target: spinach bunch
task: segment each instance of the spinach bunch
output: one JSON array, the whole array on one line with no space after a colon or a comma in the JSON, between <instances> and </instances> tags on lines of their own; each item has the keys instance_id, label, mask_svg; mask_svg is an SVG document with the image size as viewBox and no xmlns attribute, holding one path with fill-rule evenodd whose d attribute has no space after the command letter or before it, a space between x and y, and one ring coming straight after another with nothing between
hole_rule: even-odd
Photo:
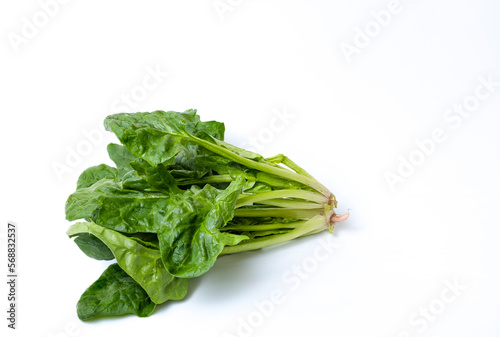
<instances>
[{"instance_id":1,"label":"spinach bunch","mask_svg":"<svg viewBox=\"0 0 500 337\"><path fill-rule=\"evenodd\" d=\"M99 260L116 260L82 295L77 305L79 319L85 320L101 316L109 316L133 313L141 317L149 316L158 304L171 300L180 300L187 295L189 279L200 276L212 267L219 256L262 248L328 229L332 231L335 223L344 220L348 215L337 216L334 210L337 205L334 195L324 186L283 154L266 159L258 154L234 146L224 141L224 124L216 121L202 122L194 109L182 113L170 111L156 111L149 113L121 113L108 116L104 122L105 128L115 133L122 145L109 143L107 151L116 168L103 164L86 169L79 177L76 191L68 197L65 208L67 221L86 220L72 225L67 233L87 256Z\"/></svg>"}]
</instances>

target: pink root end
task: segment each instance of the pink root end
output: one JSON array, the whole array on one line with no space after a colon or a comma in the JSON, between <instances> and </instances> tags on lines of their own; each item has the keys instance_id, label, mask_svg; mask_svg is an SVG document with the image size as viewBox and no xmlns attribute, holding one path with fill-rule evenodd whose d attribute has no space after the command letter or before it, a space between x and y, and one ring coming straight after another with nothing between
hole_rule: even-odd
<instances>
[{"instance_id":1,"label":"pink root end","mask_svg":"<svg viewBox=\"0 0 500 337\"><path fill-rule=\"evenodd\" d=\"M332 216L330 219L331 222L335 222L335 223L344 221L345 220L349 217L350 214L348 212L344 214L339 216L337 215Z\"/></svg>"}]
</instances>

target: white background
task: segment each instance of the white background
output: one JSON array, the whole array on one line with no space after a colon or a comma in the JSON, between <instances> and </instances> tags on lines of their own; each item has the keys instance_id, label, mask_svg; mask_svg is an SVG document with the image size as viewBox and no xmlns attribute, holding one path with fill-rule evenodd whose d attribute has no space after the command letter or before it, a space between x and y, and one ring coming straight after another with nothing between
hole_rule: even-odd
<instances>
[{"instance_id":1,"label":"white background","mask_svg":"<svg viewBox=\"0 0 500 337\"><path fill-rule=\"evenodd\" d=\"M1 151L1 274L6 275L6 221L14 221L19 227L18 331L6 329L7 289L3 280L0 297L2 336L84 336L135 335L202 336L301 336L312 334L316 336L500 336L499 196L500 48L499 2L492 1L401 1L389 18L379 12L392 6L390 1L300 1L222 0L230 8L221 15L214 7L214 1L73 1L50 8L53 17L44 16L39 1L4 1L0 6L2 36L0 74L2 114ZM350 208L351 218L337 226L334 236L324 233L271 249L221 258L210 272L192 282L187 299L160 306L149 319L130 316L83 323L77 319L75 305L80 295L103 271L107 264L87 258L65 234L64 201L75 188L77 177L86 167L109 161L104 146L115 138L98 130L105 116L124 108L123 95L133 95L131 111L198 109L202 119L225 121L228 141L241 146L254 136L263 155L287 154L337 194L340 214ZM253 302L266 302L274 290L282 293L284 299L264 318ZM388 171L397 176L401 160L416 162L392 188L387 180ZM151 68L164 73L153 90L140 89ZM315 248L330 238L336 247L321 262L315 258ZM488 77L495 82L488 98L477 100L476 90ZM452 111L445 117L446 111L464 103L473 111L465 118ZM308 269L303 278L289 282L295 266ZM437 128L444 133L439 144L428 143ZM426 142L429 155L422 154L415 142ZM358 49L349 57L341 50L348 45ZM460 285L455 295L448 288L449 282ZM291 116L285 121L276 119L277 112ZM27 21L43 26L30 31ZM85 133L94 136L90 149ZM80 160L75 159L71 151L80 151ZM371 37L363 36L367 28Z\"/></svg>"}]
</instances>

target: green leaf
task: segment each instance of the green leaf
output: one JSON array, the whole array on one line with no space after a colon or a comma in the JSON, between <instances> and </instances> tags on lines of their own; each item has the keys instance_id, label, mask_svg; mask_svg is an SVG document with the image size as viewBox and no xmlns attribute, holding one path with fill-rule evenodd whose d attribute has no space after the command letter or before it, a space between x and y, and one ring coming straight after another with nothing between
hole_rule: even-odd
<instances>
[{"instance_id":1,"label":"green leaf","mask_svg":"<svg viewBox=\"0 0 500 337\"><path fill-rule=\"evenodd\" d=\"M71 226L67 233L71 237L83 233L89 233L94 235L107 245L112 252L121 268L140 285L146 292L154 303L159 304L171 299L176 300L182 299L187 293L187 289L189 280L176 278L167 271L162 262L160 251L148 248L129 238L122 234L90 222L80 222Z\"/></svg>"},{"instance_id":2,"label":"green leaf","mask_svg":"<svg viewBox=\"0 0 500 337\"><path fill-rule=\"evenodd\" d=\"M159 221L162 217L169 202L169 196L158 193L141 192L136 190L122 189L118 183L108 179L104 179L89 187L78 190L69 196L66 205L66 218L71 221L82 219L90 219L99 224L123 233L156 232Z\"/></svg>"},{"instance_id":3,"label":"green leaf","mask_svg":"<svg viewBox=\"0 0 500 337\"><path fill-rule=\"evenodd\" d=\"M243 189L246 191L250 189L255 185L256 181L256 172L247 168L228 159L215 154L211 153L212 154L200 155L196 158L198 165L207 168L209 168L215 172L220 175L229 175L233 180L239 177L243 177L247 180Z\"/></svg>"},{"instance_id":4,"label":"green leaf","mask_svg":"<svg viewBox=\"0 0 500 337\"><path fill-rule=\"evenodd\" d=\"M110 143L107 147L108 154L111 160L115 163L117 170L117 176L121 179L129 171L133 170L131 166L130 167L130 163L138 158L133 156L127 148L123 146L118 144Z\"/></svg>"},{"instance_id":5,"label":"green leaf","mask_svg":"<svg viewBox=\"0 0 500 337\"><path fill-rule=\"evenodd\" d=\"M175 180L169 172L167 168L162 164L155 167L151 166L146 160L139 159L131 163L131 165L136 171L152 188L168 193L179 193L180 191L176 184Z\"/></svg>"},{"instance_id":6,"label":"green leaf","mask_svg":"<svg viewBox=\"0 0 500 337\"><path fill-rule=\"evenodd\" d=\"M104 122L106 130L114 132L122 144L126 146L132 155L145 160L155 167L159 164L171 160L182 151L188 151L187 146L197 146L190 141L190 135L208 134L216 139L223 137L224 128L222 123L214 122L201 122L195 110L188 110L183 113L171 111L156 111L149 113L123 113L107 116Z\"/></svg>"},{"instance_id":7,"label":"green leaf","mask_svg":"<svg viewBox=\"0 0 500 337\"><path fill-rule=\"evenodd\" d=\"M187 146L201 146L206 150L254 170L259 171L308 186L328 197L332 194L327 188L302 170L298 173L278 165L276 157L267 162L263 157L255 153L236 147L213 136L204 129L206 124L200 122L195 110L189 110L184 113L169 111L156 111L149 113L124 113L107 116L104 122L106 129L115 133L123 145L125 145L134 156L144 159L154 167L162 163L171 161L177 155L185 150ZM297 164L291 166L297 169ZM214 136L219 132L213 131Z\"/></svg>"},{"instance_id":8,"label":"green leaf","mask_svg":"<svg viewBox=\"0 0 500 337\"><path fill-rule=\"evenodd\" d=\"M84 253L96 259L116 259L118 264L109 268L84 294L78 305L79 318L86 319L99 316L132 313L142 316L149 316L156 305L170 299L180 299L186 295L189 278L200 276L211 268L219 256L266 247L332 228L334 223L336 202L330 191L286 156L280 155L265 159L257 153L245 150L224 142L225 124L213 121L202 122L194 109L183 112L155 111L151 113L125 113L108 116L104 123L107 130L114 132L123 145L108 144L108 153L117 168L101 165L90 168L83 172L78 182L77 191L70 195L66 203L66 219L71 220L84 219L91 222L73 224L67 232Z\"/></svg>"},{"instance_id":9,"label":"green leaf","mask_svg":"<svg viewBox=\"0 0 500 337\"><path fill-rule=\"evenodd\" d=\"M154 233L135 233L133 234L125 234L126 236L135 241L148 248L159 250L159 243L157 235Z\"/></svg>"},{"instance_id":10,"label":"green leaf","mask_svg":"<svg viewBox=\"0 0 500 337\"><path fill-rule=\"evenodd\" d=\"M187 143L185 145L173 159L173 163L167 162L162 163L163 165L167 165L170 172L175 178L200 178L210 173L210 168L199 165L198 164L196 159L201 155L208 152L208 151L201 147L195 144Z\"/></svg>"},{"instance_id":11,"label":"green leaf","mask_svg":"<svg viewBox=\"0 0 500 337\"><path fill-rule=\"evenodd\" d=\"M79 177L77 183L77 190L79 189L86 188L91 186L102 179L116 179L118 173L117 169L104 164L99 164L101 165L93 166L88 168L84 171L82 173Z\"/></svg>"},{"instance_id":12,"label":"green leaf","mask_svg":"<svg viewBox=\"0 0 500 337\"><path fill-rule=\"evenodd\" d=\"M246 236L220 232L220 228L224 227L233 216L234 206L244 184L244 179L240 178L231 183L227 189L221 192L208 184L202 190L193 186L185 195L193 202L189 203L183 202L177 212L173 213L168 226L162 226L158 235L163 261L169 272L178 277L193 277L200 276L211 268L215 262L217 257L226 245L235 245L248 238Z\"/></svg>"},{"instance_id":13,"label":"green leaf","mask_svg":"<svg viewBox=\"0 0 500 337\"><path fill-rule=\"evenodd\" d=\"M88 256L94 259L99 260L110 260L114 259L114 256L110 249L99 239L93 235L86 233L82 233L77 236L74 241L83 252Z\"/></svg>"},{"instance_id":14,"label":"green leaf","mask_svg":"<svg viewBox=\"0 0 500 337\"><path fill-rule=\"evenodd\" d=\"M196 128L192 131L193 135L197 136L198 137L203 138L203 134L206 134L218 140L223 141L224 139L225 128L224 123L219 122L215 121L210 121L206 122L200 122L196 124Z\"/></svg>"},{"instance_id":15,"label":"green leaf","mask_svg":"<svg viewBox=\"0 0 500 337\"><path fill-rule=\"evenodd\" d=\"M103 273L82 295L77 304L77 311L78 317L82 320L86 320L97 317L104 316L115 316L127 314L135 314L140 317L147 317L154 311L156 304L150 299L148 295L141 286L115 263L109 266Z\"/></svg>"},{"instance_id":16,"label":"green leaf","mask_svg":"<svg viewBox=\"0 0 500 337\"><path fill-rule=\"evenodd\" d=\"M224 227L234 214L234 206L246 181L241 177L235 180L224 190L219 190L207 184L203 189L193 186L188 190L182 191L175 187L164 193L149 193L132 190L121 189L118 183L104 179L88 188L78 190L69 197L66 207L67 220L73 220L89 218L101 226L125 233L157 233L163 262L171 274L185 278L198 276L209 270L225 245L234 245L247 238L246 236L220 232L220 228ZM165 177L165 172L157 177L154 173L145 172L146 176L151 177L150 181L157 187L171 186L161 177ZM151 170L164 170L161 165Z\"/></svg>"}]
</instances>

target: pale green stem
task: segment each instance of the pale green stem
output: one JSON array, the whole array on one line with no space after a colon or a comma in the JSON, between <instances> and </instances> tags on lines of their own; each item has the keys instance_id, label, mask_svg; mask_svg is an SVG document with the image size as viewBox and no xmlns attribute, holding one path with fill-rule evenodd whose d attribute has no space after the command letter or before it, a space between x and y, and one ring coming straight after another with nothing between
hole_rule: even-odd
<instances>
[{"instance_id":1,"label":"pale green stem","mask_svg":"<svg viewBox=\"0 0 500 337\"><path fill-rule=\"evenodd\" d=\"M247 251L254 250L278 244L289 241L316 231L328 229L326 223L325 217L322 215L317 215L309 220L301 226L296 228L289 232L284 234L278 234L256 239L246 243L244 242L234 246L226 246L219 256Z\"/></svg>"},{"instance_id":2,"label":"pale green stem","mask_svg":"<svg viewBox=\"0 0 500 337\"><path fill-rule=\"evenodd\" d=\"M328 199L324 196L318 193L310 191L299 190L295 189L285 189L281 190L277 190L265 192L249 195L244 195L237 201L236 208L246 205L261 201L270 199L283 198L297 198L315 202L320 204L327 203Z\"/></svg>"},{"instance_id":3,"label":"pale green stem","mask_svg":"<svg viewBox=\"0 0 500 337\"><path fill-rule=\"evenodd\" d=\"M292 229L301 226L307 222L305 221L294 221L296 222L284 223L276 223L257 225L240 225L228 226L221 228L221 230L244 231L262 231L280 229Z\"/></svg>"},{"instance_id":4,"label":"pale green stem","mask_svg":"<svg viewBox=\"0 0 500 337\"><path fill-rule=\"evenodd\" d=\"M308 219L323 213L323 209L297 209L275 208L240 208L234 210L234 217L272 217L285 218L304 219Z\"/></svg>"},{"instance_id":5,"label":"pale green stem","mask_svg":"<svg viewBox=\"0 0 500 337\"><path fill-rule=\"evenodd\" d=\"M309 173L294 162L288 157L282 154L281 154L268 158L266 158L266 160L274 163L281 163L285 165L296 172L300 174L308 177L313 179L315 178L311 175Z\"/></svg>"},{"instance_id":6,"label":"pale green stem","mask_svg":"<svg viewBox=\"0 0 500 337\"><path fill-rule=\"evenodd\" d=\"M267 200L256 202L259 204L274 206L283 208L298 209L323 209L324 207L325 206L317 203L305 201L290 200L282 199L269 199L271 200Z\"/></svg>"}]
</instances>

